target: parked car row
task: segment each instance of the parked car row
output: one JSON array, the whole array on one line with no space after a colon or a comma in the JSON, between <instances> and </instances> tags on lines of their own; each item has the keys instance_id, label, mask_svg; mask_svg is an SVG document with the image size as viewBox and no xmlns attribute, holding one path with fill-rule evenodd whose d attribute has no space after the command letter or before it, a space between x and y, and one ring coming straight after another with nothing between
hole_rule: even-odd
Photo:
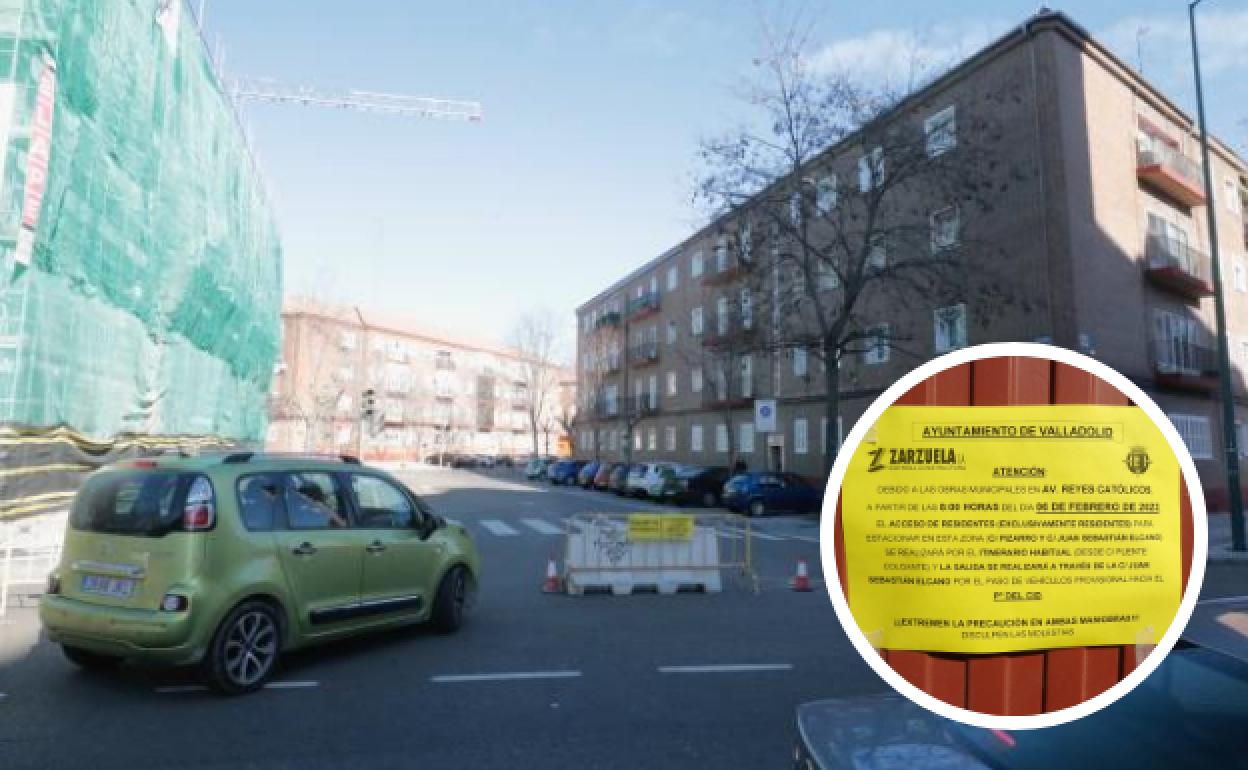
<instances>
[{"instance_id":1,"label":"parked car row","mask_svg":"<svg viewBox=\"0 0 1248 770\"><path fill-rule=\"evenodd\" d=\"M644 462L629 464L596 460L589 461L539 457L530 461L525 470L525 476L531 480L545 480L554 485L576 486L613 493L619 496L641 498L684 505L720 506L752 516L760 516L772 512L807 512L820 510L822 499L821 492L797 474L778 472L745 472L734 474L729 468L717 466L706 467L666 461Z\"/></svg>"},{"instance_id":2,"label":"parked car row","mask_svg":"<svg viewBox=\"0 0 1248 770\"><path fill-rule=\"evenodd\" d=\"M448 466L455 468L488 468L514 467L514 460L508 455L483 455L448 453L431 454L425 459L428 464Z\"/></svg>"}]
</instances>

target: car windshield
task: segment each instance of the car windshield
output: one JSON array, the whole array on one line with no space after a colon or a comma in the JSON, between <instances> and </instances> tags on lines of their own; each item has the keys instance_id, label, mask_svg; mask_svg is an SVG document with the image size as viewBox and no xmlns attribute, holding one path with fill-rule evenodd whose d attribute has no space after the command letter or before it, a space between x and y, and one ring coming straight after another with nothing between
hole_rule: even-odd
<instances>
[{"instance_id":1,"label":"car windshield","mask_svg":"<svg viewBox=\"0 0 1248 770\"><path fill-rule=\"evenodd\" d=\"M1248 662L1202 648L1190 648L1172 653L1148 679L1123 699L1088 717L1053 728L1012 732L1004 736L958 724L951 729L982 759L1003 770L1037 770L1120 767L1144 770L1151 768L1248 768L1248 757L1242 738L1248 730Z\"/></svg>"},{"instance_id":2,"label":"car windshield","mask_svg":"<svg viewBox=\"0 0 1248 770\"><path fill-rule=\"evenodd\" d=\"M175 504L181 475L173 472L149 472L113 473L96 476L87 481L75 499L71 513L71 525L75 530L115 534L157 536L165 533L179 520L182 512Z\"/></svg>"}]
</instances>

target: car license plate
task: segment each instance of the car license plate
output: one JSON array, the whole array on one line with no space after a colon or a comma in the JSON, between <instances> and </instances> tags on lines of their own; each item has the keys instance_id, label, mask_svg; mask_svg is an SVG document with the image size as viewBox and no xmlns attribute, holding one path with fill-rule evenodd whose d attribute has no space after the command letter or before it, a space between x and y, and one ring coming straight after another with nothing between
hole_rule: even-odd
<instances>
[{"instance_id":1,"label":"car license plate","mask_svg":"<svg viewBox=\"0 0 1248 770\"><path fill-rule=\"evenodd\" d=\"M82 588L83 592L119 598L131 598L134 592L136 581L132 579L118 578L96 575L83 575L82 580Z\"/></svg>"}]
</instances>

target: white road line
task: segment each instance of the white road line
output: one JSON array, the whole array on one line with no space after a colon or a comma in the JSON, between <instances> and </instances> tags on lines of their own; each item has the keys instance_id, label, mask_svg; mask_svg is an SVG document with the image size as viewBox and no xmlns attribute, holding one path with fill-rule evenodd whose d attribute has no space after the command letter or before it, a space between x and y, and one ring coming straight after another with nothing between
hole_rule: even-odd
<instances>
[{"instance_id":1,"label":"white road line","mask_svg":"<svg viewBox=\"0 0 1248 770\"><path fill-rule=\"evenodd\" d=\"M811 543L820 544L821 540L817 537L813 537L798 535L790 535L789 538Z\"/></svg>"},{"instance_id":2,"label":"white road line","mask_svg":"<svg viewBox=\"0 0 1248 770\"><path fill-rule=\"evenodd\" d=\"M774 535L767 534L755 529L751 529L750 532L751 537L762 540L775 541L785 540L786 538ZM733 528L728 528L729 531L736 532L740 534L744 534L745 530Z\"/></svg>"},{"instance_id":3,"label":"white road line","mask_svg":"<svg viewBox=\"0 0 1248 770\"><path fill-rule=\"evenodd\" d=\"M708 665L672 666L660 666L657 670L661 673L723 673L792 670L792 664L779 663L777 664L730 664Z\"/></svg>"},{"instance_id":4,"label":"white road line","mask_svg":"<svg viewBox=\"0 0 1248 770\"><path fill-rule=\"evenodd\" d=\"M485 519L479 523L493 534L499 536L513 536L519 534L517 531L505 523L499 520Z\"/></svg>"},{"instance_id":5,"label":"white road line","mask_svg":"<svg viewBox=\"0 0 1248 770\"><path fill-rule=\"evenodd\" d=\"M450 675L432 676L429 681L436 683L456 683L490 681L505 681L576 678L581 676L581 671L559 671L505 672L499 673L483 674Z\"/></svg>"},{"instance_id":6,"label":"white road line","mask_svg":"<svg viewBox=\"0 0 1248 770\"><path fill-rule=\"evenodd\" d=\"M319 687L319 682L315 681L281 681L268 683L264 685L265 689L289 689L312 688Z\"/></svg>"},{"instance_id":7,"label":"white road line","mask_svg":"<svg viewBox=\"0 0 1248 770\"><path fill-rule=\"evenodd\" d=\"M524 518L522 522L540 534L547 535L563 535L565 531L547 521L539 519Z\"/></svg>"},{"instance_id":8,"label":"white road line","mask_svg":"<svg viewBox=\"0 0 1248 770\"><path fill-rule=\"evenodd\" d=\"M154 691L159 694L171 694L208 691L207 687L203 685L181 685L179 686L171 686L157 687Z\"/></svg>"}]
</instances>

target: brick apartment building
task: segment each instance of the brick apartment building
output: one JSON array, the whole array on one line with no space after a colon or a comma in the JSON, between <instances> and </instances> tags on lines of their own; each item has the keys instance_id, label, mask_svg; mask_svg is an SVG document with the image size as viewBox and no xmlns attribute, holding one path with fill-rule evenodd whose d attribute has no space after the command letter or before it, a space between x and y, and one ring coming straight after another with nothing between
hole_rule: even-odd
<instances>
[{"instance_id":1,"label":"brick apartment building","mask_svg":"<svg viewBox=\"0 0 1248 770\"><path fill-rule=\"evenodd\" d=\"M518 352L422 328L403 318L291 299L282 310L282 357L276 369L270 403L270 422L266 443L269 450L351 453L361 450L366 460L417 461L457 454L525 457L533 452L529 412L533 378ZM539 452L552 453L569 442L563 425L571 422L575 408L575 379L571 370L556 370L548 387L539 430ZM373 390L377 416L358 444L364 393Z\"/></svg>"},{"instance_id":2,"label":"brick apartment building","mask_svg":"<svg viewBox=\"0 0 1248 770\"><path fill-rule=\"evenodd\" d=\"M1003 268L1015 277L1023 297L991 316L970 297L951 303L935 296L924 306L871 306L882 334L906 333L910 356L879 344L840 362L841 414L835 429L842 437L881 390L926 359L961 346L1008 340L1047 342L1087 353L1120 371L1150 394L1174 422L1196 461L1213 510L1225 505L1225 478L1216 448L1221 444L1207 211L1215 205L1238 412L1248 411L1243 373L1248 366L1248 231L1245 226L1247 165L1223 144L1212 141L1213 201L1205 200L1194 121L1063 14L1045 11L996 41L900 104L887 119L912 122L927 133L928 150L957 153L959 140L983 107L982 92L1012 88L993 111L1009 156L1000 168L1023 169L996 199L979 231L1002 245ZM763 346L732 365L733 388L713 387L691 350L709 347L742 329L766 336L769 321L739 268L738 224L729 213L621 279L578 308L579 445L584 454L620 459L632 430L632 456L723 466L736 454L752 469L781 468L820 478L825 457L822 361L802 349L777 350ZM850 180L840 194L851 194L869 149L852 137L823 152L812 164L812 178ZM752 404L758 397L778 400L777 433L754 436ZM941 201L931 201L932 243L944 237Z\"/></svg>"}]
</instances>

